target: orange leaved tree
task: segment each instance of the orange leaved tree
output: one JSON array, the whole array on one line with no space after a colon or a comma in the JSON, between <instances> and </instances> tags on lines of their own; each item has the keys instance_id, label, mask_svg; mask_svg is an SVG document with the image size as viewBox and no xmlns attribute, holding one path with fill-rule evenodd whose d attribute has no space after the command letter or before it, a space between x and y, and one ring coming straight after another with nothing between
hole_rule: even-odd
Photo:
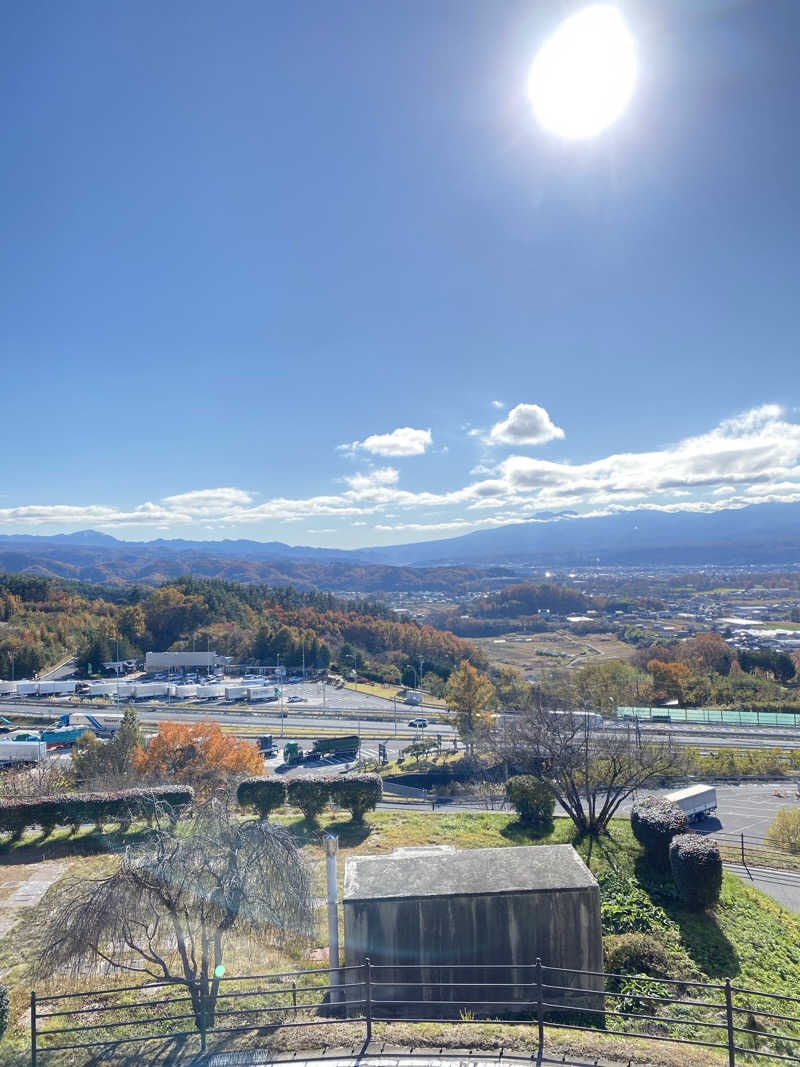
<instances>
[{"instance_id":1,"label":"orange leaved tree","mask_svg":"<svg viewBox=\"0 0 800 1067\"><path fill-rule=\"evenodd\" d=\"M255 744L224 733L218 723L211 721L188 723L166 722L159 724L159 733L151 738L146 748L139 748L133 756L132 764L136 772L147 779L191 784L199 793L207 795L241 777L264 774L264 762Z\"/></svg>"}]
</instances>

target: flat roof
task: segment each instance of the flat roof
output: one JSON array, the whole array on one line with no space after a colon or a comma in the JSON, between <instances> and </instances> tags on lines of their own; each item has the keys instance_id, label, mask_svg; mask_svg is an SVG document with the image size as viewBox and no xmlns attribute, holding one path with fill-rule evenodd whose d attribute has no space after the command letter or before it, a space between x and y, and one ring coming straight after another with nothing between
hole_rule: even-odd
<instances>
[{"instance_id":1,"label":"flat roof","mask_svg":"<svg viewBox=\"0 0 800 1067\"><path fill-rule=\"evenodd\" d=\"M414 854L402 853L349 857L346 862L343 899L345 903L370 900L450 896L466 896L580 890L598 884L571 844L557 845L523 846Z\"/></svg>"}]
</instances>

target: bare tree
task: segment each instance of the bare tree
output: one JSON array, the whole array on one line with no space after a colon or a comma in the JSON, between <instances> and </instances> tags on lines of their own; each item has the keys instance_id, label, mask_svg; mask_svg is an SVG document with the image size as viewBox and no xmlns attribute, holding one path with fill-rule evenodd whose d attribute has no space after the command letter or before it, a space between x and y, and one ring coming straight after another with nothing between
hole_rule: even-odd
<instances>
[{"instance_id":1,"label":"bare tree","mask_svg":"<svg viewBox=\"0 0 800 1067\"><path fill-rule=\"evenodd\" d=\"M682 762L681 753L669 742L643 743L637 731L610 728L598 729L590 715L582 712L555 711L538 708L525 714L494 737L494 747L510 764L548 784L558 802L571 818L579 832L597 835L607 830L608 823L624 801L636 791L678 771Z\"/></svg>"},{"instance_id":2,"label":"bare tree","mask_svg":"<svg viewBox=\"0 0 800 1067\"><path fill-rule=\"evenodd\" d=\"M109 874L99 878L73 878L59 888L41 937L39 972L85 973L86 963L104 963L112 970L139 972L153 978L187 985L197 1023L200 1027L203 1007L208 1025L213 1022L227 937L233 933L267 945L279 945L308 936L313 922L309 878L294 843L285 831L261 820L243 822L232 816L225 805L214 801L175 831L164 819L144 842L128 847Z\"/></svg>"}]
</instances>

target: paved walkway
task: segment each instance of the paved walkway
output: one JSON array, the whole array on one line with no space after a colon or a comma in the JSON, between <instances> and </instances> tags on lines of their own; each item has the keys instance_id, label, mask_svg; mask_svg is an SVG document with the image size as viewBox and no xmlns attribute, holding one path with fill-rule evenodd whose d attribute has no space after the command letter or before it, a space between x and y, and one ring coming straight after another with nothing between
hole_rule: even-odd
<instances>
[{"instance_id":1,"label":"paved walkway","mask_svg":"<svg viewBox=\"0 0 800 1067\"><path fill-rule=\"evenodd\" d=\"M45 860L28 864L0 865L0 936L4 936L15 924L23 910L38 903L47 891L69 868L69 861Z\"/></svg>"},{"instance_id":2,"label":"paved walkway","mask_svg":"<svg viewBox=\"0 0 800 1067\"><path fill-rule=\"evenodd\" d=\"M375 1043L363 1052L352 1049L331 1049L324 1052L301 1052L272 1057L267 1050L211 1054L202 1062L209 1067L264 1067L289 1063L298 1067L505 1067L512 1067L516 1064L540 1064L544 1067L557 1064L567 1067L628 1067L628 1062L612 1061L604 1058L576 1059L550 1058L545 1054L542 1058L517 1056L491 1056L466 1050L448 1050L438 1054L433 1049L421 1050L416 1053L409 1049L401 1050Z\"/></svg>"}]
</instances>

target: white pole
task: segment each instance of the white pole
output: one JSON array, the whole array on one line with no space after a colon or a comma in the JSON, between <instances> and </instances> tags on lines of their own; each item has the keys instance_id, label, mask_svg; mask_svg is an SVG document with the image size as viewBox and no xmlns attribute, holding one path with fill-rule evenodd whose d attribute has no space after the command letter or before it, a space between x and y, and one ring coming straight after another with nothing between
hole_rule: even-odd
<instances>
[{"instance_id":1,"label":"white pole","mask_svg":"<svg viewBox=\"0 0 800 1067\"><path fill-rule=\"evenodd\" d=\"M336 1003L341 1001L341 990L333 987L339 986L341 982L341 976L339 971L340 961L339 947L337 865L338 839L336 835L326 834L324 838L326 858L329 953L330 983L331 987L331 1002Z\"/></svg>"}]
</instances>

